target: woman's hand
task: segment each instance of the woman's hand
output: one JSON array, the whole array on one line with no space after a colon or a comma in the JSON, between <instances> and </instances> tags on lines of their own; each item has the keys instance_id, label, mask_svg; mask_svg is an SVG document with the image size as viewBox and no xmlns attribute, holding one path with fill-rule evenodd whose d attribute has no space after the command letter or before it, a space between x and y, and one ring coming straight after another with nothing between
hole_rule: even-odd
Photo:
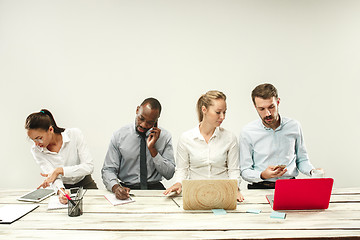
<instances>
[{"instance_id":1,"label":"woman's hand","mask_svg":"<svg viewBox=\"0 0 360 240\"><path fill-rule=\"evenodd\" d=\"M58 191L59 199L60 203L65 204L67 204L68 200L64 194L60 191ZM66 190L66 194L70 195L69 194L69 192L70 191ZM62 188L63 191L65 191L65 189Z\"/></svg>"},{"instance_id":2,"label":"woman's hand","mask_svg":"<svg viewBox=\"0 0 360 240\"><path fill-rule=\"evenodd\" d=\"M238 190L237 197L237 201L239 202L243 202L244 200L244 198L241 192L239 191L241 190Z\"/></svg>"},{"instance_id":3,"label":"woman's hand","mask_svg":"<svg viewBox=\"0 0 360 240\"><path fill-rule=\"evenodd\" d=\"M163 194L166 195L167 195L172 192L176 192L176 194L180 194L182 190L182 186L181 183L178 182L176 183L172 186L164 191Z\"/></svg>"},{"instance_id":4,"label":"woman's hand","mask_svg":"<svg viewBox=\"0 0 360 240\"><path fill-rule=\"evenodd\" d=\"M39 186L37 187L40 188L45 188L49 186L57 179L58 175L63 174L63 168L61 167L57 168L50 174L51 175L47 174L39 173L42 175L40 176L46 177L46 178L43 183Z\"/></svg>"}]
</instances>

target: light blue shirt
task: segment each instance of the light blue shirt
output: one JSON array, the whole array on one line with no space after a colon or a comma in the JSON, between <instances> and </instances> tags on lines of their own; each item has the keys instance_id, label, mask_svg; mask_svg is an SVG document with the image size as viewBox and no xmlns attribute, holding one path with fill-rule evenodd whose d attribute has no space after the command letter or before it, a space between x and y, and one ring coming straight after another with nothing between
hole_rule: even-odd
<instances>
[{"instance_id":1,"label":"light blue shirt","mask_svg":"<svg viewBox=\"0 0 360 240\"><path fill-rule=\"evenodd\" d=\"M128 185L132 185L140 183L140 142L141 138L135 128L135 124L130 124L123 127L114 133L111 139L102 170L102 176L103 182L107 189L111 191L113 186L117 183L117 178ZM173 177L175 170L175 165L172 142L170 133L164 129L161 129L160 137L155 144L155 147L159 153L154 157L152 157L148 148L146 148L147 161L148 177L147 175L148 182L160 182L164 177L169 180ZM146 140L150 133L148 130Z\"/></svg>"},{"instance_id":2,"label":"light blue shirt","mask_svg":"<svg viewBox=\"0 0 360 240\"><path fill-rule=\"evenodd\" d=\"M241 175L243 179L249 182L260 182L264 180L260 178L261 172L271 165L286 165L287 171L282 177L277 178L265 179L268 181L275 181L280 178L283 179L295 177L299 174L299 171L306 175L310 176L310 171L315 167L310 163L306 149L300 124L295 120L284 117L280 117L280 126L275 130L265 127L260 119L251 122L243 128L240 137L240 165Z\"/></svg>"}]
</instances>

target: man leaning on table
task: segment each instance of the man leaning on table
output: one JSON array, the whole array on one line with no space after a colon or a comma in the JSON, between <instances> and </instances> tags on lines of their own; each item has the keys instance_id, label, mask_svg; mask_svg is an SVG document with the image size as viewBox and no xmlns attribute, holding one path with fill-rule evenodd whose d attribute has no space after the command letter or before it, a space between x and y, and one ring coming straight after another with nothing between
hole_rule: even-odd
<instances>
[{"instance_id":1,"label":"man leaning on table","mask_svg":"<svg viewBox=\"0 0 360 240\"><path fill-rule=\"evenodd\" d=\"M117 199L125 199L129 198L130 189L151 189L164 190L165 188L160 181L165 177L168 180L173 177L175 170L175 164L171 136L169 132L162 128L157 127L157 123L161 112L161 104L156 98L146 98L136 110L136 114L135 123L129 124L116 131L112 136L102 169L102 176L103 182L107 189L115 193Z\"/></svg>"},{"instance_id":2,"label":"man leaning on table","mask_svg":"<svg viewBox=\"0 0 360 240\"><path fill-rule=\"evenodd\" d=\"M299 123L295 120L285 117L279 115L279 107L280 99L276 88L271 84L261 84L252 91L252 100L260 119L251 122L244 127L240 136L240 166L242 178L251 183L248 186L249 189L271 189L275 187L275 181L278 179L288 179L295 178L301 172L306 175L310 176L316 172L323 172L323 169L315 169L309 160L305 145L301 127Z\"/></svg>"}]
</instances>

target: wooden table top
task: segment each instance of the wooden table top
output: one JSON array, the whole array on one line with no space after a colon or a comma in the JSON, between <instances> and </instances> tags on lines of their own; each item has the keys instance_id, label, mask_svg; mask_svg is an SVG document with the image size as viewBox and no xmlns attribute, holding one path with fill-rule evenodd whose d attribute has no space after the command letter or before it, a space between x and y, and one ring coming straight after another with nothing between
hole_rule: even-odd
<instances>
[{"instance_id":1,"label":"wooden table top","mask_svg":"<svg viewBox=\"0 0 360 240\"><path fill-rule=\"evenodd\" d=\"M84 215L77 217L68 217L67 209L51 210L47 209L49 199L40 202L39 207L12 224L0 224L0 238L9 239L17 238L32 239L48 239L52 236L57 238L62 237L70 239L116 239L120 237L127 239L137 239L141 238L154 239L230 239L299 238L322 238L331 237L338 238L347 237L360 238L360 188L334 188L332 194L329 209L323 210L291 211L280 211L286 213L286 219L272 219L269 215L273 212L264 195L273 193L273 190L243 190L245 201L237 205L236 210L228 210L226 215L216 215L210 210L188 211L182 209L182 196L172 198L163 196L162 191L152 190L133 190L135 203L113 206L105 199L104 195L110 193L105 190L88 190L84 197L83 205ZM29 189L1 189L0 194L0 207L9 204L29 204L15 200L17 197L29 191ZM260 214L245 213L249 209L255 209L262 210ZM173 200L181 206L179 208Z\"/></svg>"}]
</instances>

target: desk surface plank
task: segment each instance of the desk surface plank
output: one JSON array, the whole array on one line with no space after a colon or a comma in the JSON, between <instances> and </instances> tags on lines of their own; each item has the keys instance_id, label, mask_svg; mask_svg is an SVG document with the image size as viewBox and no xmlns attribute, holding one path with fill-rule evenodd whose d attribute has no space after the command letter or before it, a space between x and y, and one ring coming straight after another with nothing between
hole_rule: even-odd
<instances>
[{"instance_id":1,"label":"desk surface plank","mask_svg":"<svg viewBox=\"0 0 360 240\"><path fill-rule=\"evenodd\" d=\"M269 218L272 210L266 200L265 195L272 194L274 190L244 190L245 201L237 205L237 210L227 211L226 215L215 216L210 210L194 211L186 211L176 205L171 198L162 195L162 191L132 191L136 202L128 204L115 206L111 205L103 196L109 192L105 190L89 190L84 197L84 214L79 217L67 217L67 209L57 210L47 210L48 199L41 202L39 208L10 225L0 224L0 234L8 238L43 239L60 234L64 237L80 236L87 239L116 239L120 237L130 239L138 239L142 237L149 239L171 239L175 238L184 239L190 238L195 239L246 238L250 239L279 238L287 237L294 238L306 238L333 237L339 238L360 237L360 188L351 188L347 189L333 189L329 209L325 210L295 211L282 211L287 213L286 219L275 219ZM3 189L0 193L0 207L6 204L28 204L16 200L17 197L29 191L29 189L25 189L16 191ZM246 213L246 209L261 209L261 214L252 214ZM173 198L182 207L182 195Z\"/></svg>"}]
</instances>

